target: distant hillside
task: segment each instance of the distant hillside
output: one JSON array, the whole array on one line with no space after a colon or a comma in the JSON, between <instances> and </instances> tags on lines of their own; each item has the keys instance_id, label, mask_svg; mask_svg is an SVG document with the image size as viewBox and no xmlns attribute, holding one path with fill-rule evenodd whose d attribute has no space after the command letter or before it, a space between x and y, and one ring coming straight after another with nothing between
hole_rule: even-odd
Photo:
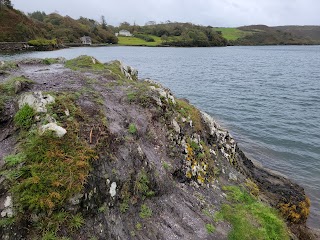
<instances>
[{"instance_id":1,"label":"distant hillside","mask_svg":"<svg viewBox=\"0 0 320 240\"><path fill-rule=\"evenodd\" d=\"M57 39L61 42L68 43L76 43L81 40L79 38L85 35L92 38L93 43L117 43L118 40L110 29L94 20L81 17L79 20L75 20L68 16L64 17L55 13L47 15L43 12L35 12L27 16L18 10L10 8L4 7L0 9L0 42L12 42L27 41L38 38Z\"/></svg>"},{"instance_id":2,"label":"distant hillside","mask_svg":"<svg viewBox=\"0 0 320 240\"><path fill-rule=\"evenodd\" d=\"M31 39L34 39L38 37L43 37L44 33L42 29L30 19L25 15L21 12L17 10L8 8L1 8L0 13L0 42L10 42L27 41Z\"/></svg>"},{"instance_id":3,"label":"distant hillside","mask_svg":"<svg viewBox=\"0 0 320 240\"><path fill-rule=\"evenodd\" d=\"M196 25L191 23L168 22L162 23L158 23L151 21L144 26L132 25L128 22L124 22L118 27L107 25L103 16L101 24L95 20L82 17L76 20L68 16L62 16L56 13L47 14L43 12L38 11L31 13L27 16L23 13L14 9L10 3L8 6L4 5L0 5L0 42L12 42L27 41L40 38L51 39L57 39L58 43L80 43L80 37L85 36L90 36L93 43L108 43L124 45L153 46L202 47L234 45L303 45L320 44L320 26L287 26L269 27L265 25L257 25L245 26L237 28L226 28ZM134 35L130 37L116 37L115 33L121 30L128 30Z\"/></svg>"},{"instance_id":4,"label":"distant hillside","mask_svg":"<svg viewBox=\"0 0 320 240\"><path fill-rule=\"evenodd\" d=\"M91 36L93 43L117 43L118 40L108 26L103 25L94 20L81 17L77 20L74 19L68 16L62 16L56 13L54 13L47 15L43 12L38 11L33 13L29 14L29 17L42 26L46 33L46 38L55 38L60 39L63 43L72 43L79 42L80 37L84 36Z\"/></svg>"},{"instance_id":5,"label":"distant hillside","mask_svg":"<svg viewBox=\"0 0 320 240\"><path fill-rule=\"evenodd\" d=\"M199 47L222 46L227 46L227 40L218 32L214 28L210 26L206 26L196 25L191 23L187 23L173 22L167 21L169 22L158 24L154 22L151 22L143 26L131 25L129 23L125 23L121 24L117 30L124 29L129 31L140 38L144 38L148 41L153 42L159 41L160 37L162 42L158 45L174 46L179 47ZM147 39L151 36L153 39Z\"/></svg>"},{"instance_id":6,"label":"distant hillside","mask_svg":"<svg viewBox=\"0 0 320 240\"><path fill-rule=\"evenodd\" d=\"M301 34L297 34L293 31L289 31L285 30L280 27L269 27L265 25L252 25L250 26L239 27L238 29L242 31L248 32L251 34L248 34L231 42L231 44L238 45L306 45L319 44L319 40Z\"/></svg>"},{"instance_id":7,"label":"distant hillside","mask_svg":"<svg viewBox=\"0 0 320 240\"><path fill-rule=\"evenodd\" d=\"M282 31L291 33L297 36L299 36L312 39L317 41L320 42L320 26L277 26L279 27L274 27L274 28Z\"/></svg>"}]
</instances>

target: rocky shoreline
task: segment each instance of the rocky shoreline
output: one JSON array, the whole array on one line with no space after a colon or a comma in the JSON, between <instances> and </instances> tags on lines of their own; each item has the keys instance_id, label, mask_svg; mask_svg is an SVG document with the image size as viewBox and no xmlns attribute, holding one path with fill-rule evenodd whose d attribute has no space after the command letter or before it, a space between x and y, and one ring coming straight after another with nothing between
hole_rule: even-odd
<instances>
[{"instance_id":1,"label":"rocky shoreline","mask_svg":"<svg viewBox=\"0 0 320 240\"><path fill-rule=\"evenodd\" d=\"M242 206L248 211L243 220L254 229L264 227L265 212L250 212L253 206L267 209L268 204L278 211L288 226L288 230L277 232L277 238L283 235L283 239L318 239L319 235L306 226L310 206L310 202L302 187L285 178L254 164L241 150L228 131L222 129L212 117L189 104L187 100L176 99L169 90L151 80L138 80L138 71L117 61L104 64L93 58L84 56L68 61L63 59L27 60L11 63L0 63L0 89L2 95L7 94L2 100L0 123L0 165L2 173L0 180L0 232L3 239L32 239L37 236L67 237L74 239L225 239L236 233L236 224L223 210L231 206L235 212ZM55 162L72 163L70 171L80 173L69 185L81 182L81 186L77 185L71 191L65 184L37 173L41 163L50 159ZM27 158L17 160L17 156L30 156L35 147L28 138L38 140L45 139L52 144L44 146L52 151L45 152L39 163ZM32 113L28 126L19 124L17 116L27 105ZM248 231L247 239L260 239L261 233ZM32 203L38 193L41 204ZM282 221L275 213L273 223ZM73 146L69 149L58 144L65 141L64 146ZM71 148L79 149L75 154ZM58 165L61 171L66 167ZM74 221L75 225L65 224ZM59 174L52 170L52 175ZM235 196L236 192L243 197ZM48 192L43 197L42 192ZM64 179L65 175L58 176ZM39 142L37 146L45 143Z\"/></svg>"},{"instance_id":2,"label":"rocky shoreline","mask_svg":"<svg viewBox=\"0 0 320 240\"><path fill-rule=\"evenodd\" d=\"M60 44L56 45L38 46L32 46L27 43L29 42L0 42L0 52L11 52L30 51L50 51L62 49L67 47L65 46Z\"/></svg>"}]
</instances>

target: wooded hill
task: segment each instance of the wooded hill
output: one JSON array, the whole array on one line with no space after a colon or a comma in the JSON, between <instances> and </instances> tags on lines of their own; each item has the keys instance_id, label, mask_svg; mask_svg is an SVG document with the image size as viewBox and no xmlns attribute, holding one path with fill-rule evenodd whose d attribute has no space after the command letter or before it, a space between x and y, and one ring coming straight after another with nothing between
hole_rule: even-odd
<instances>
[{"instance_id":1,"label":"wooded hill","mask_svg":"<svg viewBox=\"0 0 320 240\"><path fill-rule=\"evenodd\" d=\"M319 26L316 33L316 28L311 28L311 30L309 26L291 27L293 26L274 27L270 27L263 25L253 25L249 26L239 27L238 29L247 33L244 37L229 42L232 44L237 45L305 45L320 44L320 28Z\"/></svg>"},{"instance_id":2,"label":"wooded hill","mask_svg":"<svg viewBox=\"0 0 320 240\"><path fill-rule=\"evenodd\" d=\"M238 45L303 45L320 44L320 26L286 26L270 27L263 25L259 25L245 26L237 28L221 28L209 26L203 26L190 23L181 23L168 21L164 23L158 23L151 21L147 23L143 26L133 25L127 22L122 23L117 27L107 25L103 16L101 22L83 17L76 20L68 16L62 16L57 13L48 14L38 11L26 15L20 11L15 9L9 4L6 5L2 3L0 9L0 42L12 42L27 41L40 38L49 39L57 39L58 43L79 43L82 36L90 36L93 43L108 43L124 45L155 46L204 47L215 46ZM116 37L115 34L121 30L129 30L134 36L132 37Z\"/></svg>"},{"instance_id":3,"label":"wooded hill","mask_svg":"<svg viewBox=\"0 0 320 240\"><path fill-rule=\"evenodd\" d=\"M59 42L68 43L78 43L81 37L85 35L92 38L93 43L117 43L118 40L115 36L112 31L105 26L99 23L94 20L81 17L77 20L75 20L68 16L62 16L56 13L48 14L48 15L43 12L35 12L27 16L18 10L13 9L6 7L0 8L0 42L12 42L27 41L39 38L54 39L58 39Z\"/></svg>"}]
</instances>

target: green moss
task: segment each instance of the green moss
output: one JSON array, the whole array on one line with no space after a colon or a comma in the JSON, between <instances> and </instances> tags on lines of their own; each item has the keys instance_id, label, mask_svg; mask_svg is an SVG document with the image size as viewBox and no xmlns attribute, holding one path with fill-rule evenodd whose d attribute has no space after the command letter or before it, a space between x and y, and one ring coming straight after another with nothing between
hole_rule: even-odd
<instances>
[{"instance_id":1,"label":"green moss","mask_svg":"<svg viewBox=\"0 0 320 240\"><path fill-rule=\"evenodd\" d=\"M15 125L22 129L26 130L30 128L31 127L33 123L33 119L35 114L35 112L33 108L26 104L15 114L14 119Z\"/></svg>"},{"instance_id":2,"label":"green moss","mask_svg":"<svg viewBox=\"0 0 320 240\"><path fill-rule=\"evenodd\" d=\"M142 204L140 209L139 216L144 219L146 218L150 218L152 215L152 211L146 204Z\"/></svg>"},{"instance_id":3,"label":"green moss","mask_svg":"<svg viewBox=\"0 0 320 240\"><path fill-rule=\"evenodd\" d=\"M91 70L98 71L105 70L107 69L106 65L103 64L98 61L93 59L92 57L86 56L80 56L76 58L66 61L65 66L65 67L69 68L73 70L82 70L86 71Z\"/></svg>"},{"instance_id":4,"label":"green moss","mask_svg":"<svg viewBox=\"0 0 320 240\"><path fill-rule=\"evenodd\" d=\"M221 211L216 216L217 220L221 219L229 221L232 225L232 229L227 239L235 240L242 239L273 240L277 239L282 240L289 239L288 232L285 224L276 211L270 207L258 201L249 194L238 187L230 186L223 189L228 192L228 200L232 203L223 205Z\"/></svg>"}]
</instances>

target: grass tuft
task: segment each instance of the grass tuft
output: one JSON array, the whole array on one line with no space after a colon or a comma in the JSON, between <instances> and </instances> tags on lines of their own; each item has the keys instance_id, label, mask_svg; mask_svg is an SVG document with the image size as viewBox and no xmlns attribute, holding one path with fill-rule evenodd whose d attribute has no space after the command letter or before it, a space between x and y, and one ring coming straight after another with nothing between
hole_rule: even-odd
<instances>
[{"instance_id":1,"label":"grass tuft","mask_svg":"<svg viewBox=\"0 0 320 240\"><path fill-rule=\"evenodd\" d=\"M131 123L129 126L128 130L130 134L136 134L137 133L137 129L134 123Z\"/></svg>"},{"instance_id":2,"label":"grass tuft","mask_svg":"<svg viewBox=\"0 0 320 240\"><path fill-rule=\"evenodd\" d=\"M33 119L35 115L35 112L33 108L26 104L15 114L14 119L15 125L22 129L26 130L30 128L31 127L33 123Z\"/></svg>"},{"instance_id":3,"label":"grass tuft","mask_svg":"<svg viewBox=\"0 0 320 240\"><path fill-rule=\"evenodd\" d=\"M151 184L148 176L145 170L141 170L138 175L136 180L134 184L134 191L137 195L142 197L144 199L149 197L153 197L155 194L155 192L151 190L150 185Z\"/></svg>"},{"instance_id":4,"label":"grass tuft","mask_svg":"<svg viewBox=\"0 0 320 240\"><path fill-rule=\"evenodd\" d=\"M80 56L76 58L66 61L65 66L65 67L69 68L73 70L86 70L84 71L90 70L99 71L107 69L105 65L96 60L89 56Z\"/></svg>"},{"instance_id":5,"label":"grass tuft","mask_svg":"<svg viewBox=\"0 0 320 240\"><path fill-rule=\"evenodd\" d=\"M86 117L80 108L75 103L75 97L71 94L65 93L55 97L56 102L48 106L48 115L55 115L61 126L67 129L67 134L62 138L58 138L51 132L47 132L41 135L36 131L31 129L27 132L20 132L24 139L20 145L21 152L16 155L11 155L6 157L8 169L6 175L11 181L12 186L11 188L17 215L17 219L21 219L28 218L30 212L38 215L39 219L35 220L33 223L49 240L51 236L55 236L58 231L73 231L78 229L85 223L81 215L74 215L70 212L62 210L69 199L82 191L83 187L86 182L90 169L90 162L97 158L95 151L89 147L86 141L79 138L80 128L80 122ZM22 113L18 112L14 121L25 128L30 127L29 120L33 114L26 104L22 109ZM13 167L22 162L25 163L18 168ZM66 116L65 111L68 108L70 116Z\"/></svg>"},{"instance_id":6,"label":"grass tuft","mask_svg":"<svg viewBox=\"0 0 320 240\"><path fill-rule=\"evenodd\" d=\"M150 218L152 215L152 211L146 204L142 204L144 205L141 205L141 210L140 208L139 216L144 219L146 218Z\"/></svg>"},{"instance_id":7,"label":"grass tuft","mask_svg":"<svg viewBox=\"0 0 320 240\"><path fill-rule=\"evenodd\" d=\"M183 100L179 99L177 101L177 109L180 114L185 118L186 118L190 117L193 123L193 124L195 131L199 132L203 130L201 114L199 110L190 104Z\"/></svg>"},{"instance_id":8,"label":"grass tuft","mask_svg":"<svg viewBox=\"0 0 320 240\"><path fill-rule=\"evenodd\" d=\"M287 228L283 220L281 219L276 211L270 207L258 201L253 197L238 187L234 186L227 187L223 189L228 192L228 200L232 203L223 205L221 211L217 213L216 218L217 219L229 221L232 225L232 229L227 239L234 240L244 239L267 240L284 240L289 239Z\"/></svg>"},{"instance_id":9,"label":"grass tuft","mask_svg":"<svg viewBox=\"0 0 320 240\"><path fill-rule=\"evenodd\" d=\"M205 227L208 233L210 234L214 233L216 229L215 228L212 224L206 224Z\"/></svg>"}]
</instances>

